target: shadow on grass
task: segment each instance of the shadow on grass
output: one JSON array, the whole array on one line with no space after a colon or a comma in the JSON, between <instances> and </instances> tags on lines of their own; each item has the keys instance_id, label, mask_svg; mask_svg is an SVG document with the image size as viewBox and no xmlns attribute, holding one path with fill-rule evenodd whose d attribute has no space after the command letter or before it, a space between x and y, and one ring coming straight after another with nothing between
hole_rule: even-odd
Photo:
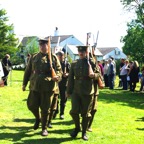
<instances>
[{"instance_id":1,"label":"shadow on grass","mask_svg":"<svg viewBox=\"0 0 144 144\"><path fill-rule=\"evenodd\" d=\"M62 120L61 120L57 122L54 121L59 119L54 119L53 121L52 119L52 124L55 125L63 125L61 124L66 125L70 125L74 124L73 120L68 121Z\"/></svg>"},{"instance_id":2,"label":"shadow on grass","mask_svg":"<svg viewBox=\"0 0 144 144\"><path fill-rule=\"evenodd\" d=\"M139 118L135 121L140 121L144 122L144 117L140 117L142 118Z\"/></svg>"},{"instance_id":3,"label":"shadow on grass","mask_svg":"<svg viewBox=\"0 0 144 144\"><path fill-rule=\"evenodd\" d=\"M56 121L60 119L59 118L54 119L52 121L52 125L70 125L74 124L73 121L73 120L68 121L64 120ZM34 124L35 120L36 119L20 119L16 118L18 119L14 119L14 122L23 122L30 123Z\"/></svg>"},{"instance_id":4,"label":"shadow on grass","mask_svg":"<svg viewBox=\"0 0 144 144\"><path fill-rule=\"evenodd\" d=\"M34 125L35 120L33 119L20 119L16 118L18 119L14 119L14 122L22 122L33 123Z\"/></svg>"},{"instance_id":5,"label":"shadow on grass","mask_svg":"<svg viewBox=\"0 0 144 144\"><path fill-rule=\"evenodd\" d=\"M140 121L144 122L144 117L140 117L142 118L139 118L135 121L140 122L142 122ZM144 128L137 128L137 130L139 130L144 131Z\"/></svg>"},{"instance_id":6,"label":"shadow on grass","mask_svg":"<svg viewBox=\"0 0 144 144\"><path fill-rule=\"evenodd\" d=\"M131 92L127 90L128 91L117 89L112 90L106 89L102 89L104 90L100 90L100 94L98 99L99 101L103 101L107 103L113 103L118 102L122 105L133 107L139 109L144 109L144 95L143 93L135 92Z\"/></svg>"},{"instance_id":7,"label":"shadow on grass","mask_svg":"<svg viewBox=\"0 0 144 144\"><path fill-rule=\"evenodd\" d=\"M137 130L141 130L144 131L144 128L137 128Z\"/></svg>"},{"instance_id":8,"label":"shadow on grass","mask_svg":"<svg viewBox=\"0 0 144 144\"><path fill-rule=\"evenodd\" d=\"M48 136L45 137L41 136L41 131L35 131L29 127L18 127L6 126L2 126L1 128L0 126L1 131L7 131L5 130L10 131L15 131L14 133L12 132L0 132L0 140L8 140L12 142L12 143L19 144L44 144L48 143L55 144L60 144L62 142L69 141L73 140L72 139L69 135L72 130L73 129L61 130L62 129L58 130L49 130L49 134ZM55 135L54 137L50 136L51 134L55 134L53 135L59 134L62 135L60 138L56 138ZM33 136L39 136L39 138L31 139ZM63 137L63 134L65 134L64 137ZM24 139L24 140L21 139L25 138Z\"/></svg>"},{"instance_id":9,"label":"shadow on grass","mask_svg":"<svg viewBox=\"0 0 144 144\"><path fill-rule=\"evenodd\" d=\"M74 140L70 137L62 138L52 138L46 137L48 138L40 139L36 139L24 140L23 143L20 144L61 144L62 142L66 142Z\"/></svg>"},{"instance_id":10,"label":"shadow on grass","mask_svg":"<svg viewBox=\"0 0 144 144\"><path fill-rule=\"evenodd\" d=\"M0 133L0 139L4 140L4 139L8 140L9 139L14 142L21 140L24 136L25 137L29 136L27 137L35 135L37 133L30 134L26 134L28 133L32 131L34 131L28 127L21 127L23 126L19 127L5 126L1 126L3 127L0 127L1 130L5 130L6 132L6 130L10 131L11 130L12 131L13 130L18 132L12 133L13 132Z\"/></svg>"}]
</instances>

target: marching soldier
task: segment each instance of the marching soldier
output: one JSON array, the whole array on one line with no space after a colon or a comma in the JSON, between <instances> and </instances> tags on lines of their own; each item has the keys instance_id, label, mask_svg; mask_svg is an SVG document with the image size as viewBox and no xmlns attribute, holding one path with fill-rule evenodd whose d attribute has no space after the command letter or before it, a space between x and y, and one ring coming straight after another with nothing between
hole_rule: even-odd
<instances>
[{"instance_id":1,"label":"marching soldier","mask_svg":"<svg viewBox=\"0 0 144 144\"><path fill-rule=\"evenodd\" d=\"M58 58L60 61L63 73L62 78L62 80L57 84L59 84L60 96L60 119L64 119L64 112L67 100L67 97L65 93L66 93L66 86L69 73L70 67L70 63L65 60L64 57L64 53L63 51L59 51L57 54Z\"/></svg>"},{"instance_id":2,"label":"marching soldier","mask_svg":"<svg viewBox=\"0 0 144 144\"><path fill-rule=\"evenodd\" d=\"M72 139L73 137L74 139L81 130L80 123L80 118L79 114L81 114L82 118L82 139L84 140L88 140L88 138L86 134L86 131L88 127L89 121L91 117L91 114L94 91L94 85L93 80L95 80L99 78L100 74L100 72L98 71L96 66L94 62L91 58L87 58L87 50L88 46L78 46L78 49L79 59L75 61L72 63L69 75L68 82L67 91L67 95L71 95L72 106L70 111L70 115L71 115L75 125L75 129L71 134Z\"/></svg>"},{"instance_id":3,"label":"marching soldier","mask_svg":"<svg viewBox=\"0 0 144 144\"><path fill-rule=\"evenodd\" d=\"M94 96L93 94L94 97L92 103L91 114L91 118L89 120L87 131L92 132L92 127L91 129L92 125L93 122L94 118L94 117L97 111L98 103L99 88L103 89L102 88L104 87L104 83L102 82L103 80L103 76L101 74L101 70L97 62L96 56L93 50L93 53L90 53L90 57L92 58L94 62L98 73L100 73L99 78L98 80L94 80L93 82L94 86ZM94 50L94 47L91 48ZM98 81L101 80L101 82Z\"/></svg>"},{"instance_id":4,"label":"marching soldier","mask_svg":"<svg viewBox=\"0 0 144 144\"><path fill-rule=\"evenodd\" d=\"M62 73L61 66L59 62L59 61L55 55L51 54L50 45L50 37L48 41L48 39L44 38L45 39L39 39L39 52L31 56L30 60L29 61L24 74L22 90L25 91L27 85L29 80L30 80L30 87L29 85L30 91L28 96L27 103L28 109L32 112L35 117L35 123L33 128L35 129L35 130L39 128L39 124L41 120L42 126L42 136L46 136L48 135L47 126L48 118L50 113L50 109L56 86L56 83L61 80ZM53 76L53 69L54 69L56 73L57 74ZM41 110L41 118L39 112L39 111L39 107Z\"/></svg>"}]
</instances>

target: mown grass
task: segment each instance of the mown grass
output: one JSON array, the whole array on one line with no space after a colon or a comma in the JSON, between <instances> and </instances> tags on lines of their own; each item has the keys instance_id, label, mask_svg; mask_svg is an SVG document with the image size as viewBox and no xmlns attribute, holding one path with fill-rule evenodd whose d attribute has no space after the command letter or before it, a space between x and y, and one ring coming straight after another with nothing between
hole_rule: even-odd
<instances>
[{"instance_id":1,"label":"mown grass","mask_svg":"<svg viewBox=\"0 0 144 144\"><path fill-rule=\"evenodd\" d=\"M93 133L88 132L89 139L88 142L81 140L81 132L76 139L71 139L69 134L74 127L72 120L69 114L70 106L70 99L68 100L66 108L65 116L65 120L60 120L59 117L53 120L53 128L49 129L49 134L47 137L43 137L40 135L41 127L35 131L32 129L34 121L34 118L30 111L27 109L26 102L27 96L29 91L28 90L24 92L21 90L23 74L23 71L12 71L12 80L10 84L10 75L9 78L9 86L5 87L0 87L0 144L14 144L12 143L19 144L80 144L84 143L99 144L144 144L144 93L136 92L132 93L128 91L123 91L118 88L114 90L104 89L100 91L98 102L98 111L95 117L93 125ZM139 90L139 84L136 89ZM117 88L117 82L116 85Z\"/></svg>"}]
</instances>

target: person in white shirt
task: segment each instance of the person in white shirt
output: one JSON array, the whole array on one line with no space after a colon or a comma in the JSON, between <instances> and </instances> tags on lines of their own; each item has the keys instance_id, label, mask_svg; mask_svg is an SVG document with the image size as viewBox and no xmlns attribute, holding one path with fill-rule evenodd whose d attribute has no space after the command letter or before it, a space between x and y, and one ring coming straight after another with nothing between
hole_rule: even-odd
<instances>
[{"instance_id":1,"label":"person in white shirt","mask_svg":"<svg viewBox=\"0 0 144 144\"><path fill-rule=\"evenodd\" d=\"M108 80L108 76L107 75L109 64L108 65L108 60L105 60L104 67L104 77L105 87L109 87Z\"/></svg>"},{"instance_id":2,"label":"person in white shirt","mask_svg":"<svg viewBox=\"0 0 144 144\"><path fill-rule=\"evenodd\" d=\"M128 70L129 68L128 67L129 61L127 60L125 60L125 63L123 67L121 67L120 72L120 76L122 80L123 86L123 90L127 90L128 89L128 85L127 80Z\"/></svg>"}]
</instances>

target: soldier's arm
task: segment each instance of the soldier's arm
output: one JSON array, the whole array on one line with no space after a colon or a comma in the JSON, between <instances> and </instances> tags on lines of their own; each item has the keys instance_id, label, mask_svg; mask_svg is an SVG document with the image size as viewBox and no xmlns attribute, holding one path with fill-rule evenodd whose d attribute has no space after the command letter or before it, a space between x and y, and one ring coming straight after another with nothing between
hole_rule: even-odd
<instances>
[{"instance_id":1,"label":"soldier's arm","mask_svg":"<svg viewBox=\"0 0 144 144\"><path fill-rule=\"evenodd\" d=\"M57 56L54 55L56 62L56 67L55 65L56 70L56 74L58 77L58 82L61 81L63 72L62 69L60 62L57 57Z\"/></svg>"},{"instance_id":2,"label":"soldier's arm","mask_svg":"<svg viewBox=\"0 0 144 144\"><path fill-rule=\"evenodd\" d=\"M74 86L74 65L76 64L72 63L69 74L68 78L67 87L67 93L68 95L72 94Z\"/></svg>"},{"instance_id":3,"label":"soldier's arm","mask_svg":"<svg viewBox=\"0 0 144 144\"><path fill-rule=\"evenodd\" d=\"M101 75L100 69L97 63L95 63L93 59L90 59L90 63L92 67L94 74L93 79L95 80L99 80L97 79L102 76Z\"/></svg>"},{"instance_id":4,"label":"soldier's arm","mask_svg":"<svg viewBox=\"0 0 144 144\"><path fill-rule=\"evenodd\" d=\"M25 70L23 78L23 85L22 89L25 90L26 87L30 78L32 70L32 56L31 59L30 59L28 64Z\"/></svg>"}]
</instances>

